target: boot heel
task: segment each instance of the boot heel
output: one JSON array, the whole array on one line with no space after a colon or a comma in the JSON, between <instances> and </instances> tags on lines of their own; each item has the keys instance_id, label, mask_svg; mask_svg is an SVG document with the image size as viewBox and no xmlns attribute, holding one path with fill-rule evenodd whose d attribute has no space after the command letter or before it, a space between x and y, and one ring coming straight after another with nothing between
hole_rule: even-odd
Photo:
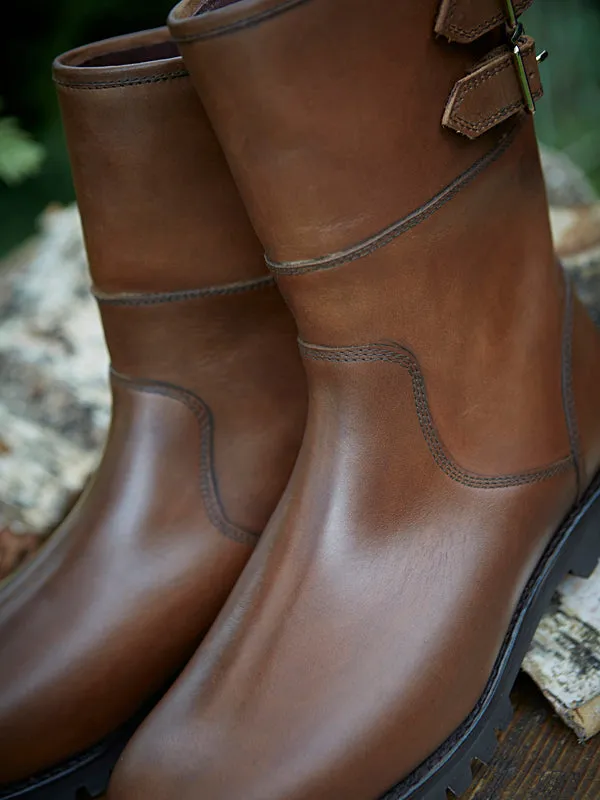
<instances>
[{"instance_id":1,"label":"boot heel","mask_svg":"<svg viewBox=\"0 0 600 800\"><path fill-rule=\"evenodd\" d=\"M572 559L569 571L574 576L587 579L593 574L600 560L600 500L596 498L580 523L584 529Z\"/></svg>"}]
</instances>

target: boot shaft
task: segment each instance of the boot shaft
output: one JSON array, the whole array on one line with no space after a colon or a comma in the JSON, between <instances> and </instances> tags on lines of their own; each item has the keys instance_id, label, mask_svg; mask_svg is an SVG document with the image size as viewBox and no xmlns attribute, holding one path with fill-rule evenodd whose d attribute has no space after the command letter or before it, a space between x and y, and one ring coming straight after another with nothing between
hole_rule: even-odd
<instances>
[{"instance_id":1,"label":"boot shaft","mask_svg":"<svg viewBox=\"0 0 600 800\"><path fill-rule=\"evenodd\" d=\"M321 343L341 345L396 336L395 323L401 317L405 343L414 349L429 330L458 323L465 336L476 327L483 339L498 338L508 318L507 307L527 305L531 296L552 298L544 316L549 329L537 332L540 338L554 337L563 317L562 280L554 258L543 182L531 117L521 113L524 103L513 62L498 45L504 36L502 19L487 27L484 22L501 3L453 3L454 13L434 1L393 3L377 0L366 15L359 0L305 0L293 3L237 2L208 13L189 16L200 3L186 0L172 14L170 24L221 141L270 264L296 316L302 338ZM489 114L494 97L505 108L512 90L518 101L511 116L471 139L441 124L444 117L460 116L461 102L450 100L478 63L500 58L512 82L508 95L490 79L489 96L481 99L481 113ZM473 42L457 44L435 33L437 28L452 36L477 28L484 35L462 33Z\"/></svg>"},{"instance_id":2,"label":"boot shaft","mask_svg":"<svg viewBox=\"0 0 600 800\"><path fill-rule=\"evenodd\" d=\"M185 0L172 12L169 24L222 145L278 283L294 313L302 340L332 347L357 347L392 341L414 355L442 441L458 461L476 474L516 475L573 458L581 487L600 462L600 436L592 409L600 399L598 387L599 339L566 285L553 251L545 191L532 119L526 108L542 93L534 45L508 17L506 3L389 2L377 0L367 10L359 0L246 0L221 6ZM529 4L514 4L517 13Z\"/></svg>"},{"instance_id":3,"label":"boot shaft","mask_svg":"<svg viewBox=\"0 0 600 800\"><path fill-rule=\"evenodd\" d=\"M221 150L166 27L134 35L120 37L70 51L54 61L54 76L61 106L76 191L82 218L94 286L106 293L178 291L247 280L266 275L261 246L249 222Z\"/></svg>"},{"instance_id":4,"label":"boot shaft","mask_svg":"<svg viewBox=\"0 0 600 800\"><path fill-rule=\"evenodd\" d=\"M113 369L132 378L168 381L201 394L204 386L222 383L213 376L231 368L240 383L255 384L255 373L265 374L270 340L279 367L282 347L297 360L291 345L295 326L265 266L262 247L253 230L221 150L167 28L102 41L62 55L53 66L61 106L94 287L101 311Z\"/></svg>"},{"instance_id":5,"label":"boot shaft","mask_svg":"<svg viewBox=\"0 0 600 800\"><path fill-rule=\"evenodd\" d=\"M502 19L489 31L469 44L456 45L437 34L439 1L391 3L381 0L369 4L368 14L361 0L303 0L299 2L236 2L205 14L193 12L217 5L185 0L171 13L170 26L226 152L258 234L274 264L310 260L355 247L421 207L483 159L494 159L494 147L512 127L500 125L470 140L441 125L454 89L504 38ZM510 86L495 84L495 76L485 82L489 94L481 99L481 113L488 113L495 100L500 104L495 114L502 123L501 107L516 101L514 112L523 107L521 91L510 55L503 48L502 73L511 78ZM473 115L471 92L449 112L454 120L466 106ZM462 2L453 6L471 8L475 4ZM490 4L500 9L500 0Z\"/></svg>"},{"instance_id":6,"label":"boot shaft","mask_svg":"<svg viewBox=\"0 0 600 800\"><path fill-rule=\"evenodd\" d=\"M265 265L262 245L255 235L221 149L166 28L93 44L58 57L54 67L92 275L116 383L130 393L167 392L194 409L203 408L214 429L212 451L202 457L213 461L221 499L230 518L244 530L261 531L284 488L299 446L305 418L306 396L305 379L297 348L295 323ZM166 421L154 420L158 432ZM189 443L180 443L182 458Z\"/></svg>"}]
</instances>

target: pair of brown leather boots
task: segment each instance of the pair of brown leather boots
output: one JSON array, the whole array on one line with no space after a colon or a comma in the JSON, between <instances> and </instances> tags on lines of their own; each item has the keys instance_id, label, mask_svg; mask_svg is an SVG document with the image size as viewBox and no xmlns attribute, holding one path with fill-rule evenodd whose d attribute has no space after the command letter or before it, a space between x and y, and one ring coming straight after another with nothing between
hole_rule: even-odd
<instances>
[{"instance_id":1,"label":"pair of brown leather boots","mask_svg":"<svg viewBox=\"0 0 600 800\"><path fill-rule=\"evenodd\" d=\"M565 573L590 574L600 551L600 338L570 288L553 253L531 109L542 92L535 50L516 19L531 1L487 0L185 0L170 15L170 30L148 32L81 48L57 59L55 70L95 288L113 364L114 415L104 459L83 499L40 555L7 585L0 598L0 799L72 800L101 794L129 737L158 701L126 749L111 781L109 800L440 800L469 787L471 758L487 759L496 745L495 731L510 717L509 691L541 615Z\"/></svg>"}]
</instances>

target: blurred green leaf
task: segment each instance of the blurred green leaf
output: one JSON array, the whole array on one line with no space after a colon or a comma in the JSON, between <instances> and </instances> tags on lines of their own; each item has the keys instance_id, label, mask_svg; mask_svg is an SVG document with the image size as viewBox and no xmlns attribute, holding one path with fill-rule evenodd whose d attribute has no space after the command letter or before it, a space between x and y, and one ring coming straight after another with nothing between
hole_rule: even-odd
<instances>
[{"instance_id":1,"label":"blurred green leaf","mask_svg":"<svg viewBox=\"0 0 600 800\"><path fill-rule=\"evenodd\" d=\"M539 136L544 143L564 152L585 171L596 187L600 189L600 60L598 56L598 42L600 38L600 0L539 0L525 16L526 31L537 40L539 49L547 48L551 57L540 67L546 95L538 104L537 125Z\"/></svg>"},{"instance_id":2,"label":"blurred green leaf","mask_svg":"<svg viewBox=\"0 0 600 800\"><path fill-rule=\"evenodd\" d=\"M0 117L0 179L9 185L15 185L38 172L44 159L44 151L42 146L33 140L31 136L20 127L17 120L12 117Z\"/></svg>"}]
</instances>

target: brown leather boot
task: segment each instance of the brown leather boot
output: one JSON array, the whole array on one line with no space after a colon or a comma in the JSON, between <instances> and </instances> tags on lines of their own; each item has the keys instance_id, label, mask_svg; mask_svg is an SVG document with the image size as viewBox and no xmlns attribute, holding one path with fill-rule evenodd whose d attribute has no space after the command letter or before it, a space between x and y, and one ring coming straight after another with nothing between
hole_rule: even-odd
<instances>
[{"instance_id":1,"label":"brown leather boot","mask_svg":"<svg viewBox=\"0 0 600 800\"><path fill-rule=\"evenodd\" d=\"M227 6L187 0L172 13L171 24L300 331L311 396L307 430L296 470L264 537L215 626L185 673L132 741L115 776L110 800L445 800L448 786L458 795L469 785L471 758L487 758L496 745L495 732L510 712L509 692L538 621L558 582L569 571L587 574L600 551L600 338L572 293L553 255L544 189L531 117L524 110L541 91L534 46L504 13L501 0L371 0L245 0Z\"/></svg>"},{"instance_id":2,"label":"brown leather boot","mask_svg":"<svg viewBox=\"0 0 600 800\"><path fill-rule=\"evenodd\" d=\"M83 787L95 797L103 790L117 755L154 696L166 688L198 645L231 590L285 486L297 454L305 421L306 389L293 320L266 269L262 249L247 218L221 152L167 31L163 29L88 46L58 58L55 70L92 271L113 364L114 414L106 450L97 475L80 503L37 560L8 585L0 600L0 797L33 800L72 800Z\"/></svg>"}]
</instances>

